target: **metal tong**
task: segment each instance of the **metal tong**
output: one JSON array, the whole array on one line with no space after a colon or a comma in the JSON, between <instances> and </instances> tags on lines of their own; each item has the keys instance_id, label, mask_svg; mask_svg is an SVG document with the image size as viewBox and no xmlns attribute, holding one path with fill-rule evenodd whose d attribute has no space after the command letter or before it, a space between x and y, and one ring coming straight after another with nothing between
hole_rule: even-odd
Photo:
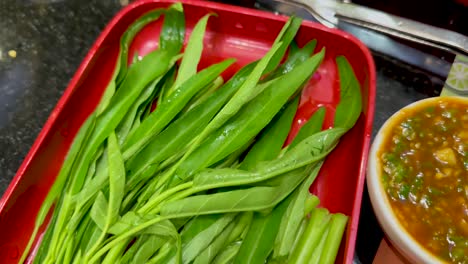
<instances>
[{"instance_id":1,"label":"metal tong","mask_svg":"<svg viewBox=\"0 0 468 264\"><path fill-rule=\"evenodd\" d=\"M389 36L425 45L449 52L455 55L459 54L468 55L468 37L453 31L439 28L418 22L347 2L332 0L257 0L257 5L261 8L289 15L295 14L304 18L316 21L328 27L339 28L356 36L373 50L385 54L443 77L446 77L450 69L450 63L430 54L427 54L406 45L394 41Z\"/></svg>"}]
</instances>

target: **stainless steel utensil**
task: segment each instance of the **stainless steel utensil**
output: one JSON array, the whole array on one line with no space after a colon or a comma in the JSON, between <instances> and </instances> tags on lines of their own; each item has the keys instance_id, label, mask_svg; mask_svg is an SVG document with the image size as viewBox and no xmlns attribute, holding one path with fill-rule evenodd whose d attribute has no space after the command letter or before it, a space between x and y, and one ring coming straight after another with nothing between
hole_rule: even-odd
<instances>
[{"instance_id":1,"label":"stainless steel utensil","mask_svg":"<svg viewBox=\"0 0 468 264\"><path fill-rule=\"evenodd\" d=\"M331 25L338 25L338 21L342 20L355 25L387 34L404 39L416 42L452 52L468 55L468 37L453 31L439 28L408 19L392 15L373 9L357 5L351 3L332 0L294 0L298 3L301 3L313 10L324 20L325 20Z\"/></svg>"},{"instance_id":2,"label":"stainless steel utensil","mask_svg":"<svg viewBox=\"0 0 468 264\"><path fill-rule=\"evenodd\" d=\"M395 58L408 64L425 70L444 78L448 75L451 63L394 40L393 37L432 47L452 53L468 55L468 37L452 31L435 27L368 8L350 3L333 0L257 0L257 6L261 8L289 15L295 15L324 24L329 27L338 28L353 34L366 44L369 48L381 54Z\"/></svg>"}]
</instances>

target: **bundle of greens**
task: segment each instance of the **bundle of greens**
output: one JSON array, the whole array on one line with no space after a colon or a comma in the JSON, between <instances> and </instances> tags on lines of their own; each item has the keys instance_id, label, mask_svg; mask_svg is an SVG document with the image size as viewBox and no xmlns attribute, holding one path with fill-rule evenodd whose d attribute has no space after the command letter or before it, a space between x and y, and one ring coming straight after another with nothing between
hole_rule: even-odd
<instances>
[{"instance_id":1,"label":"bundle of greens","mask_svg":"<svg viewBox=\"0 0 468 264\"><path fill-rule=\"evenodd\" d=\"M269 51L264 57L245 66L225 83L221 75L235 60L228 59L197 71L202 54L204 33L211 13L201 18L193 29L183 54L181 54L185 35L185 20L182 5L177 3L168 8L154 10L142 16L130 26L121 39L119 58L113 76L97 108L82 126L74 141L58 176L37 217L35 230L21 260L25 260L41 225L54 204L54 212L34 258L34 263L316 263L334 263L348 217L341 214L330 214L325 208L316 208L320 201L307 190L316 177L326 156L334 149L340 139L355 123L361 112L361 97L359 84L350 65L344 57L336 58L341 86L341 98L336 110L333 128L321 131L326 109L320 108L301 129L290 145L284 146L297 109L302 88L324 59L325 49L313 55L316 43L315 39L299 49L293 40L302 22L294 16L288 20ZM129 46L133 38L145 25L159 18L164 19L158 48L140 59L136 56L129 65L128 60ZM288 57L281 63L288 50Z\"/></svg>"}]
</instances>

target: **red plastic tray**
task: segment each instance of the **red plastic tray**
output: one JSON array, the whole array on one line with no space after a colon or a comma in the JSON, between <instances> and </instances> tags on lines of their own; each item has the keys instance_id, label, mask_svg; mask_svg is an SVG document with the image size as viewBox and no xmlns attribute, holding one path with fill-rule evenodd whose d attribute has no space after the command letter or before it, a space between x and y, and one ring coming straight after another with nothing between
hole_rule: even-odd
<instances>
[{"instance_id":1,"label":"red plastic tray","mask_svg":"<svg viewBox=\"0 0 468 264\"><path fill-rule=\"evenodd\" d=\"M34 225L35 218L41 204L57 174L69 147L80 126L96 106L108 81L110 80L117 56L120 37L132 21L151 9L168 6L175 1L170 0L160 1L136 1L118 13L103 31L83 61L43 128L0 202L0 263L12 263L17 261L25 247ZM326 106L327 111L325 128L332 124L335 106L339 99L339 83L335 61L336 55L345 55L352 65L361 84L364 102L363 113L354 128L346 134L338 146L328 158L319 176L310 191L318 195L324 207L328 208L331 212L341 212L350 216L346 234L340 250L337 263L352 263L358 224L368 151L371 135L374 108L375 88L375 73L373 60L368 49L355 38L341 31L327 28L313 22L304 22L296 38L300 47L315 37L318 41L317 51L326 46L326 56L320 68L304 91L291 135L295 133L303 122L321 105ZM206 32L204 54L200 67L231 57L237 58L237 63L230 73L247 63L262 57L272 44L287 18L265 12L216 3L186 0L184 4L188 35L198 19L208 12L215 12L219 16L210 18ZM136 37L131 47L130 59L137 50L140 55L144 55L157 47L161 21L147 25Z\"/></svg>"}]
</instances>

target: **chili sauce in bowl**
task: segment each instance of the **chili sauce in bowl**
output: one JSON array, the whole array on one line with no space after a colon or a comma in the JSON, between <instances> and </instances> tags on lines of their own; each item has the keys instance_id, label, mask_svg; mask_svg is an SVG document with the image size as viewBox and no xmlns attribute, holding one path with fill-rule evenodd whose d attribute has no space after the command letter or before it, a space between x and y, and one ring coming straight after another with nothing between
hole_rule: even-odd
<instances>
[{"instance_id":1,"label":"chili sauce in bowl","mask_svg":"<svg viewBox=\"0 0 468 264\"><path fill-rule=\"evenodd\" d=\"M367 181L373 207L379 221L387 235L397 249L412 261L423 263L468 263L468 99L456 97L438 97L418 101L398 111L382 126L373 143L370 154Z\"/></svg>"}]
</instances>

